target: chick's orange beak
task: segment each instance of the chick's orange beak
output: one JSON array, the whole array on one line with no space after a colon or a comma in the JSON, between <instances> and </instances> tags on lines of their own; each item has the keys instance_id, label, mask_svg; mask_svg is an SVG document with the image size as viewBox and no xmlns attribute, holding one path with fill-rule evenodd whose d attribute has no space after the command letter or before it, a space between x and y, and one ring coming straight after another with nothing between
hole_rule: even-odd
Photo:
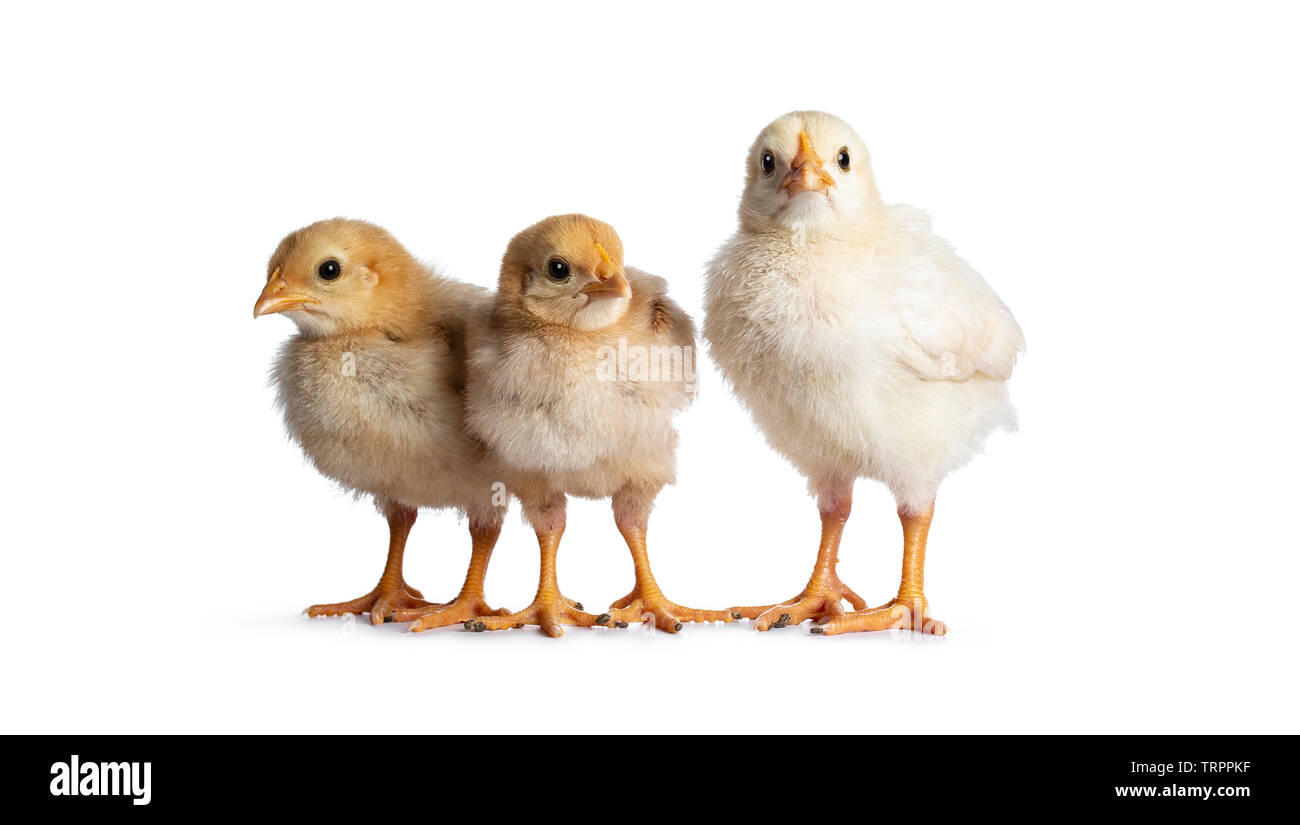
<instances>
[{"instance_id":1,"label":"chick's orange beak","mask_svg":"<svg viewBox=\"0 0 1300 825\"><path fill-rule=\"evenodd\" d=\"M600 244L596 243L596 247L601 259L593 273L597 280L583 288L581 292L589 296L589 301L604 298L627 298L631 296L630 286L622 270L616 267L607 252Z\"/></svg>"},{"instance_id":2,"label":"chick's orange beak","mask_svg":"<svg viewBox=\"0 0 1300 825\"><path fill-rule=\"evenodd\" d=\"M784 178L781 185L792 195L805 191L810 191L826 193L830 187L835 186L835 181L827 171L822 168L822 161L812 144L805 129L799 133L800 147L792 161L791 171Z\"/></svg>"},{"instance_id":3,"label":"chick's orange beak","mask_svg":"<svg viewBox=\"0 0 1300 825\"><path fill-rule=\"evenodd\" d=\"M277 268L270 278L254 306L253 314L255 318L268 314L283 312L308 304L319 304L317 300L305 295L288 291L288 285Z\"/></svg>"},{"instance_id":4,"label":"chick's orange beak","mask_svg":"<svg viewBox=\"0 0 1300 825\"><path fill-rule=\"evenodd\" d=\"M598 280L585 287L580 291L592 300L606 298L627 298L631 296L630 286L623 272L617 271L603 277L598 273Z\"/></svg>"},{"instance_id":5,"label":"chick's orange beak","mask_svg":"<svg viewBox=\"0 0 1300 825\"><path fill-rule=\"evenodd\" d=\"M628 282L628 277L615 265L608 252L604 251L604 247L597 243L594 248L601 256L601 262L595 266L595 283L590 283L582 288L582 294L588 296L588 302L603 298L632 298L632 287Z\"/></svg>"}]
</instances>

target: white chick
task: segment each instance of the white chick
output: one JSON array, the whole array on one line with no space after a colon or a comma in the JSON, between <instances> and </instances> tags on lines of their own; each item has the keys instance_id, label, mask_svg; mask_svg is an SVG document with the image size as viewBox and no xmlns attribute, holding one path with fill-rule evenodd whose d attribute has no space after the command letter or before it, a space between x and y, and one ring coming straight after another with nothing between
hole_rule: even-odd
<instances>
[{"instance_id":1,"label":"white chick","mask_svg":"<svg viewBox=\"0 0 1300 825\"><path fill-rule=\"evenodd\" d=\"M866 147L854 130L833 115L813 111L789 113L765 127L749 150L737 232L720 250L708 269L704 333L715 361L772 446L806 477L821 513L822 537L813 576L799 597L779 605L733 609L761 630L814 619L813 632L827 634L906 627L942 635L946 625L930 618L922 584L926 541L939 482L975 455L991 431L1016 428L1016 416L1006 385L1025 340L1014 317L981 276L932 230L927 214L909 205L885 205L877 191ZM841 533L849 514L854 481L862 476L884 482L896 498L904 535L902 578L896 599L872 609L835 575ZM840 601L847 598L856 612L846 613Z\"/></svg>"}]
</instances>

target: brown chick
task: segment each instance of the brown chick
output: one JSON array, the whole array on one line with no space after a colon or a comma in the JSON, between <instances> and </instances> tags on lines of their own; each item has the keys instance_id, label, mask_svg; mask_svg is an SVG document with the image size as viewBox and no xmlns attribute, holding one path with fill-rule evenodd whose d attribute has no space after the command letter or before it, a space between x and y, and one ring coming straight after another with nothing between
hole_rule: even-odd
<instances>
[{"instance_id":1,"label":"brown chick","mask_svg":"<svg viewBox=\"0 0 1300 825\"><path fill-rule=\"evenodd\" d=\"M294 320L299 332L283 345L273 373L287 429L320 472L355 493L371 495L391 528L387 562L378 584L368 594L350 601L308 607L311 616L369 613L371 622L412 621L416 631L509 611L493 611L483 600L484 577L508 504L500 493L495 501L486 453L464 428L465 334L468 319L491 308L490 292L433 274L381 227L355 220L335 219L316 223L287 235L269 259L267 283L254 307L254 317L279 312ZM402 562L407 537L420 507L452 509L468 517L473 549L469 571L460 594L448 605L429 603L403 579Z\"/></svg>"},{"instance_id":2,"label":"brown chick","mask_svg":"<svg viewBox=\"0 0 1300 825\"><path fill-rule=\"evenodd\" d=\"M496 302L485 323L470 326L469 427L498 458L506 484L521 501L525 518L536 530L541 551L541 575L534 603L508 618L486 618L466 625L480 631L535 624L554 637L562 634L561 626L624 625L631 621L652 621L661 629L675 633L684 621L728 621L730 613L687 609L665 599L652 574L646 548L647 518L660 488L674 480L677 437L671 418L691 402L694 388L694 328L690 319L667 295L664 280L623 266L623 246L613 227L579 214L546 218L513 238L504 256ZM584 612L560 594L556 576L556 554L565 525L566 495L612 499L615 520L632 553L636 578L635 589L600 616Z\"/></svg>"}]
</instances>

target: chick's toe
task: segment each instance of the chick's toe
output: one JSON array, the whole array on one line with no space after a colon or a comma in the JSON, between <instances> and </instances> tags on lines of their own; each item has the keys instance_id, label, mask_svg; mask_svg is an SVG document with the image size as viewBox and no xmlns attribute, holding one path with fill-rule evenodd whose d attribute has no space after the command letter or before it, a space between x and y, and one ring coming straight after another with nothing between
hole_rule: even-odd
<instances>
[{"instance_id":1,"label":"chick's toe","mask_svg":"<svg viewBox=\"0 0 1300 825\"><path fill-rule=\"evenodd\" d=\"M313 617L368 613L372 624L379 624L388 621L402 621L395 616L402 611L430 609L440 607L419 597L418 592L403 583L391 585L381 583L364 596L346 602L312 605L306 609L307 616Z\"/></svg>"}]
</instances>

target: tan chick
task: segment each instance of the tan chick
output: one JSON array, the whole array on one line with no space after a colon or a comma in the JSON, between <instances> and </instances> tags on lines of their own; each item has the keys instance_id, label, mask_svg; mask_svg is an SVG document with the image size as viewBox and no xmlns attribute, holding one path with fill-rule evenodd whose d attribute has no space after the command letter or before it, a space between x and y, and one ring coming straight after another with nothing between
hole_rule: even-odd
<instances>
[{"instance_id":1,"label":"tan chick","mask_svg":"<svg viewBox=\"0 0 1300 825\"><path fill-rule=\"evenodd\" d=\"M310 606L310 616L369 613L371 623L413 621L415 631L508 612L491 610L483 599L484 577L507 507L495 506L486 454L464 429L465 335L468 318L491 307L489 291L436 275L418 261L386 230L363 221L335 219L316 223L287 235L269 259L267 282L255 306L254 317L280 312L294 321L299 331L284 344L272 373L288 430L320 472L355 493L371 495L391 528L387 562L378 584L368 594L348 602ZM404 581L402 566L407 537L420 507L454 510L467 516L473 546L469 571L460 594L448 605L430 603Z\"/></svg>"},{"instance_id":2,"label":"tan chick","mask_svg":"<svg viewBox=\"0 0 1300 825\"><path fill-rule=\"evenodd\" d=\"M676 632L684 621L727 621L728 612L689 610L666 599L652 575L646 549L647 518L659 490L674 480L677 437L671 418L693 400L695 330L689 317L667 296L665 281L623 265L623 246L613 227L580 214L550 217L516 235L504 254L496 303L485 324L470 328L469 427L500 460L505 483L522 503L524 516L536 531L541 552L540 584L533 605L507 618L489 618L466 624L474 630L491 630L535 624L554 637L562 634L562 626L618 625L648 619L667 632ZM611 499L616 523L632 553L636 577L635 589L600 616L587 613L562 596L556 579L556 560L568 495Z\"/></svg>"}]
</instances>

